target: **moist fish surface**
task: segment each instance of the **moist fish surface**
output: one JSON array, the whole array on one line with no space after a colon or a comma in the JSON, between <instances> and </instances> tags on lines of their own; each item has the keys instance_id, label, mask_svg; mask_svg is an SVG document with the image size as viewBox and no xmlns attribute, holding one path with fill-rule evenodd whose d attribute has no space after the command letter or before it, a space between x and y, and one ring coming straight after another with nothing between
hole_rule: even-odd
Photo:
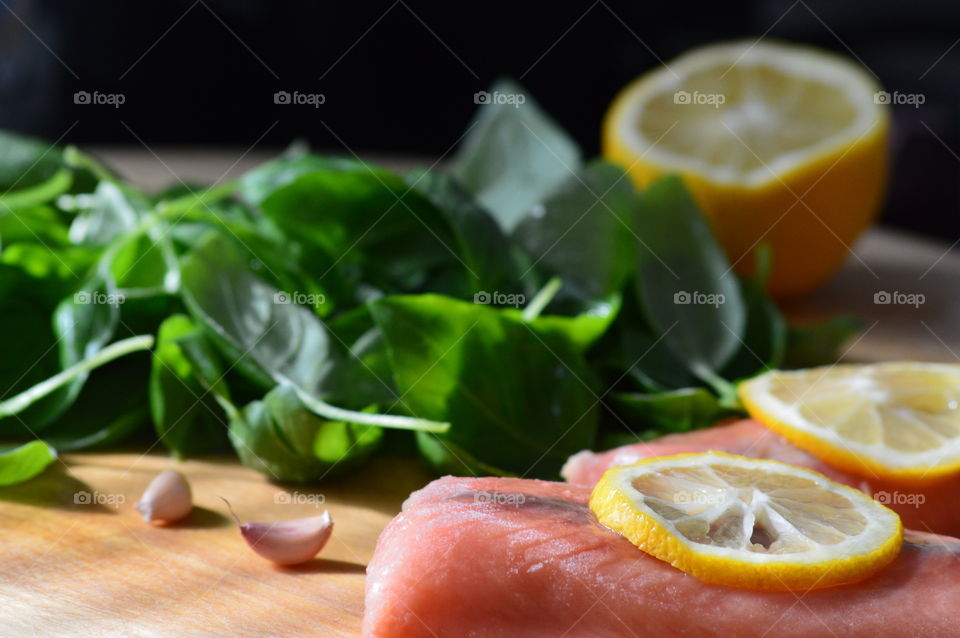
<instances>
[{"instance_id":1,"label":"moist fish surface","mask_svg":"<svg viewBox=\"0 0 960 638\"><path fill-rule=\"evenodd\" d=\"M729 424L685 433L668 435L651 441L628 445L597 453L584 451L570 457L561 473L568 482L588 486L594 486L606 470L612 467L632 464L646 458L684 453L696 453L714 450L761 459L771 459L814 470L833 480L859 489L895 511L901 516L905 527L933 533L960 536L960 507L957 496L960 492L960 477L943 480L929 486L920 486L883 481L875 477L867 478L837 469L796 447L779 435L754 420L746 419Z\"/></svg>"},{"instance_id":2,"label":"moist fish surface","mask_svg":"<svg viewBox=\"0 0 960 638\"><path fill-rule=\"evenodd\" d=\"M367 571L365 610L362 633L365 638L657 638L665 637L728 638L957 638L960 609L960 539L910 532L900 555L891 565L863 582L807 592L763 592L708 585L645 553L597 521L587 506L590 490L581 486L523 479L443 477L412 495L381 535Z\"/></svg>"}]
</instances>

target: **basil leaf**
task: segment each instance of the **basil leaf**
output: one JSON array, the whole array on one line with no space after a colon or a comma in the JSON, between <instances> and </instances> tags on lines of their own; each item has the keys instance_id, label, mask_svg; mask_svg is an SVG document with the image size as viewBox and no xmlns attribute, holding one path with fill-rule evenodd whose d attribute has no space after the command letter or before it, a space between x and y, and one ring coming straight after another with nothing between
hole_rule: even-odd
<instances>
[{"instance_id":1,"label":"basil leaf","mask_svg":"<svg viewBox=\"0 0 960 638\"><path fill-rule=\"evenodd\" d=\"M258 206L273 192L306 174L317 171L342 170L360 170L364 166L360 161L336 156L323 156L307 153L295 153L290 155L280 157L260 165L246 174L239 180L238 189L241 196L245 201Z\"/></svg>"},{"instance_id":2,"label":"basil leaf","mask_svg":"<svg viewBox=\"0 0 960 638\"><path fill-rule=\"evenodd\" d=\"M24 189L35 186L54 177L62 165L62 151L44 142L5 131L0 131L0 193L12 189Z\"/></svg>"},{"instance_id":3,"label":"basil leaf","mask_svg":"<svg viewBox=\"0 0 960 638\"><path fill-rule=\"evenodd\" d=\"M704 388L685 388L654 394L632 393L617 393L612 396L612 404L614 409L633 430L638 430L643 433L643 438L647 439L673 432L684 432L713 425L725 411L720 405L717 397Z\"/></svg>"},{"instance_id":4,"label":"basil leaf","mask_svg":"<svg viewBox=\"0 0 960 638\"><path fill-rule=\"evenodd\" d=\"M682 360L688 369L702 379L712 381L740 346L746 323L746 311L735 274L729 270L729 262L713 236L710 227L679 177L671 176L656 181L641 195L639 208L634 218L634 228L642 243L637 248L637 291L641 306L650 326Z\"/></svg>"},{"instance_id":5,"label":"basil leaf","mask_svg":"<svg viewBox=\"0 0 960 638\"><path fill-rule=\"evenodd\" d=\"M423 171L407 175L407 181L436 206L439 213L447 221L455 240L455 252L467 273L471 284L467 294L489 290L499 290L509 282L516 281L519 277L509 239L501 230L496 221L454 177L448 175Z\"/></svg>"},{"instance_id":6,"label":"basil leaf","mask_svg":"<svg viewBox=\"0 0 960 638\"><path fill-rule=\"evenodd\" d=\"M822 322L794 325L789 328L787 344L783 364L784 368L796 368L813 367L828 364L836 361L841 347L865 327L860 319L848 316L839 316Z\"/></svg>"},{"instance_id":7,"label":"basil leaf","mask_svg":"<svg viewBox=\"0 0 960 638\"><path fill-rule=\"evenodd\" d=\"M460 266L453 252L454 240L444 219L430 202L396 175L378 168L368 167L351 171L316 171L305 174L271 193L261 204L264 214L289 236L295 238L313 251L308 257L328 266L318 272L323 275L331 269L357 286L363 284L390 291L414 290L424 285L433 270L452 263Z\"/></svg>"},{"instance_id":8,"label":"basil leaf","mask_svg":"<svg viewBox=\"0 0 960 638\"><path fill-rule=\"evenodd\" d=\"M382 298L371 305L372 313L386 340L395 379L405 408L421 418L451 421L451 430L436 437L438 441L452 444L447 454L450 464L437 462L436 456L424 450L440 469L459 463L453 450L461 448L480 463L459 459L478 473L496 467L503 473L554 478L569 454L592 445L596 429L598 412L593 377L578 348L566 337L551 331L543 331L514 315L485 306L431 294Z\"/></svg>"},{"instance_id":9,"label":"basil leaf","mask_svg":"<svg viewBox=\"0 0 960 638\"><path fill-rule=\"evenodd\" d=\"M330 420L409 429L446 430L446 424L392 415L371 414L342 409L325 402L329 396L323 385L325 379L334 369L335 362L325 325L306 308L278 296L278 291L250 273L232 242L218 235L212 235L192 252L182 265L182 291L185 303L196 320L206 327L225 356L252 380L267 388L277 384L293 386L308 409Z\"/></svg>"},{"instance_id":10,"label":"basil leaf","mask_svg":"<svg viewBox=\"0 0 960 638\"><path fill-rule=\"evenodd\" d=\"M217 358L200 329L188 316L176 314L167 318L160 326L152 359L149 386L150 410L156 432L161 442L179 458L211 450L224 437L226 421L212 391L215 386L220 396L229 398ZM192 357L184 352L190 348Z\"/></svg>"},{"instance_id":11,"label":"basil leaf","mask_svg":"<svg viewBox=\"0 0 960 638\"><path fill-rule=\"evenodd\" d=\"M487 92L477 93L481 105L452 163L451 172L493 215L505 232L511 233L532 208L581 166L581 153L573 139L553 121L518 84L508 80L500 80ZM498 95L509 99L500 101Z\"/></svg>"},{"instance_id":12,"label":"basil leaf","mask_svg":"<svg viewBox=\"0 0 960 638\"><path fill-rule=\"evenodd\" d=\"M77 399L51 426L43 431L44 440L60 452L113 445L123 441L144 428L150 421L147 390L150 356L145 352L141 354L133 354L111 362L92 371ZM124 392L117 392L118 388L125 388Z\"/></svg>"},{"instance_id":13,"label":"basil leaf","mask_svg":"<svg viewBox=\"0 0 960 638\"><path fill-rule=\"evenodd\" d=\"M56 457L56 452L48 445L42 441L35 440L0 454L0 486L12 485L26 481L40 474Z\"/></svg>"},{"instance_id":14,"label":"basil leaf","mask_svg":"<svg viewBox=\"0 0 960 638\"><path fill-rule=\"evenodd\" d=\"M631 225L637 202L637 195L632 184L620 168L596 160L585 166L574 176L570 176L536 208L534 212L520 223L513 235L534 261L537 268L562 279L565 290L577 298L600 299L619 291L634 268L635 239Z\"/></svg>"},{"instance_id":15,"label":"basil leaf","mask_svg":"<svg viewBox=\"0 0 960 638\"><path fill-rule=\"evenodd\" d=\"M238 455L244 464L277 480L296 482L308 482L338 475L351 469L371 454L379 444L383 432L380 428L325 420L309 411L299 399L297 391L290 386L280 385L265 396L264 400L252 402L231 420L229 434Z\"/></svg>"}]
</instances>

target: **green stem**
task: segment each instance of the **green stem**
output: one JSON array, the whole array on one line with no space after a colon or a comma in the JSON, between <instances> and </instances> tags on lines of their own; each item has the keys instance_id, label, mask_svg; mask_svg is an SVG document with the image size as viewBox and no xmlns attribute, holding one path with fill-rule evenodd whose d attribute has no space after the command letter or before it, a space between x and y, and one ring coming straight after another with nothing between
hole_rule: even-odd
<instances>
[{"instance_id":1,"label":"green stem","mask_svg":"<svg viewBox=\"0 0 960 638\"><path fill-rule=\"evenodd\" d=\"M115 184L119 183L118 179L112 174L97 160L73 146L67 146L63 152L63 160L65 164L73 168L85 169L91 172L98 180L110 182Z\"/></svg>"},{"instance_id":2,"label":"green stem","mask_svg":"<svg viewBox=\"0 0 960 638\"><path fill-rule=\"evenodd\" d=\"M128 338L106 346L95 355L76 364L6 400L0 402L0 418L6 417L19 413L37 401L50 394L76 377L92 370L124 355L151 348L154 342L153 335L141 335Z\"/></svg>"},{"instance_id":3,"label":"green stem","mask_svg":"<svg viewBox=\"0 0 960 638\"><path fill-rule=\"evenodd\" d=\"M185 213L190 211L199 205L204 206L210 202L217 201L231 195L236 189L236 184L232 181L174 199L163 202L159 205L160 214L166 218L173 217L178 217Z\"/></svg>"},{"instance_id":4,"label":"green stem","mask_svg":"<svg viewBox=\"0 0 960 638\"><path fill-rule=\"evenodd\" d=\"M691 367L694 374L709 385L718 396L720 405L725 408L730 409L740 409L740 404L736 388L734 384L720 376L707 366L700 363L695 363Z\"/></svg>"},{"instance_id":5,"label":"green stem","mask_svg":"<svg viewBox=\"0 0 960 638\"><path fill-rule=\"evenodd\" d=\"M372 414L343 409L329 404L294 386L293 386L299 398L307 408L317 414L333 421L363 424L372 426L439 433L444 433L450 428L450 424L423 419L394 415Z\"/></svg>"},{"instance_id":6,"label":"green stem","mask_svg":"<svg viewBox=\"0 0 960 638\"><path fill-rule=\"evenodd\" d=\"M547 305L551 302L561 287L563 282L559 277L552 277L541 289L524 309L522 314L524 321L530 322L536 319Z\"/></svg>"},{"instance_id":7,"label":"green stem","mask_svg":"<svg viewBox=\"0 0 960 638\"><path fill-rule=\"evenodd\" d=\"M73 173L68 169L61 168L52 176L43 182L30 187L6 193L0 196L0 206L9 209L24 208L50 201L68 190L73 183Z\"/></svg>"}]
</instances>

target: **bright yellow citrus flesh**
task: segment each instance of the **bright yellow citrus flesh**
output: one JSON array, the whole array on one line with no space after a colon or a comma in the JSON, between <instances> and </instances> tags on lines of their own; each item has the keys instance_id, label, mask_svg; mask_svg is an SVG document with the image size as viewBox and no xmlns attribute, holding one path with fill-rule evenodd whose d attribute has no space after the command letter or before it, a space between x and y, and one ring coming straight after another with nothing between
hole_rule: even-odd
<instances>
[{"instance_id":1,"label":"bright yellow citrus flesh","mask_svg":"<svg viewBox=\"0 0 960 638\"><path fill-rule=\"evenodd\" d=\"M625 536L640 549L708 583L759 590L806 590L859 581L877 572L893 560L901 549L903 529L899 516L860 491L833 482L818 473L774 461L754 459L718 452L651 458L636 464L609 469L594 488L589 505L601 523Z\"/></svg>"},{"instance_id":2,"label":"bright yellow citrus flesh","mask_svg":"<svg viewBox=\"0 0 960 638\"><path fill-rule=\"evenodd\" d=\"M795 371L772 371L740 384L738 393L751 416L805 450L836 467L873 479L877 478L907 483L931 483L960 473L960 365L912 362L889 362L879 364L843 365Z\"/></svg>"},{"instance_id":3,"label":"bright yellow citrus flesh","mask_svg":"<svg viewBox=\"0 0 960 638\"><path fill-rule=\"evenodd\" d=\"M888 169L889 107L877 98L879 87L866 71L843 58L807 47L751 41L701 47L637 79L621 91L605 115L602 137L603 156L622 166L641 189L663 174L681 174L712 223L719 239L738 269L749 273L754 261L750 254L761 241L773 248L772 293L782 296L801 294L819 285L841 265L851 244L869 224L880 207Z\"/></svg>"}]
</instances>

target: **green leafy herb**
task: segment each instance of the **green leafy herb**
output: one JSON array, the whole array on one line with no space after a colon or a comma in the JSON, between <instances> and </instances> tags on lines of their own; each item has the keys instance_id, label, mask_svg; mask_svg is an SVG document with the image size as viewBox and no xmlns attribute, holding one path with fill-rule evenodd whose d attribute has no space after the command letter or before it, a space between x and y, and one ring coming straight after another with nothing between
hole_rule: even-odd
<instances>
[{"instance_id":1,"label":"green leafy herb","mask_svg":"<svg viewBox=\"0 0 960 638\"><path fill-rule=\"evenodd\" d=\"M448 453L452 460L471 467L470 459L458 459L455 449L464 449L484 465L475 468L479 473L490 467L518 475L554 476L570 453L591 446L597 425L597 405L593 376L577 347L554 332L542 331L512 314L483 306L432 295L383 298L372 305L373 314L386 340L403 407L421 418L450 421L453 425L448 433L436 435L436 441L453 443Z\"/></svg>"},{"instance_id":2,"label":"green leafy herb","mask_svg":"<svg viewBox=\"0 0 960 638\"><path fill-rule=\"evenodd\" d=\"M156 348L153 355L150 379L150 409L157 436L175 455L182 457L210 450L225 431L226 421L214 396L229 398L217 356L203 333L188 316L177 314L166 319L159 328Z\"/></svg>"},{"instance_id":3,"label":"green leafy herb","mask_svg":"<svg viewBox=\"0 0 960 638\"><path fill-rule=\"evenodd\" d=\"M645 315L656 332L683 361L690 371L705 381L716 382L717 374L740 346L747 315L736 277L704 218L679 177L668 177L655 182L640 196L640 207L635 217L635 228L642 245L637 249L638 261L636 273L639 299Z\"/></svg>"},{"instance_id":4,"label":"green leafy herb","mask_svg":"<svg viewBox=\"0 0 960 638\"><path fill-rule=\"evenodd\" d=\"M324 401L323 381L333 368L328 334L321 321L305 308L279 298L277 291L249 272L237 258L236 252L229 241L213 235L210 240L198 247L184 263L182 269L184 298L192 313L211 333L229 361L233 362L254 381L266 387L276 384L291 385L308 408L329 419L388 427L442 431L449 427L443 423L391 415L369 414L339 408Z\"/></svg>"},{"instance_id":5,"label":"green leafy herb","mask_svg":"<svg viewBox=\"0 0 960 638\"><path fill-rule=\"evenodd\" d=\"M479 114L471 125L450 170L495 217L504 231L511 232L529 212L580 167L581 153L573 140L547 116L521 86L511 81L503 80L493 85L489 93L477 95L482 99Z\"/></svg>"},{"instance_id":6,"label":"green leafy herb","mask_svg":"<svg viewBox=\"0 0 960 638\"><path fill-rule=\"evenodd\" d=\"M26 481L41 473L56 457L56 453L52 448L42 441L32 441L0 454L0 486L12 485Z\"/></svg>"},{"instance_id":7,"label":"green leafy herb","mask_svg":"<svg viewBox=\"0 0 960 638\"><path fill-rule=\"evenodd\" d=\"M581 449L700 428L740 412L733 384L768 368L829 362L854 325L844 320L790 329L764 289L772 256L761 249L754 277L736 275L680 177L667 176L638 193L622 169L598 160L584 163L575 142L517 84L505 80L478 95L479 109L450 168L397 172L353 158L312 154L301 144L232 182L174 187L147 195L80 151L0 133L0 438L29 444L0 457L0 484L25 480L47 466L55 449L70 450L114 444L136 436L153 437L179 458L233 447L242 462L278 481L318 481L359 467L379 453L417 453L438 472L555 478L566 457Z\"/></svg>"},{"instance_id":8,"label":"green leafy herb","mask_svg":"<svg viewBox=\"0 0 960 638\"><path fill-rule=\"evenodd\" d=\"M279 385L262 400L250 403L231 420L229 434L238 455L244 464L258 470L279 481L300 482L315 481L347 471L369 456L377 448L383 432L380 428L326 420L307 409L300 400L295 389L286 385Z\"/></svg>"}]
</instances>

